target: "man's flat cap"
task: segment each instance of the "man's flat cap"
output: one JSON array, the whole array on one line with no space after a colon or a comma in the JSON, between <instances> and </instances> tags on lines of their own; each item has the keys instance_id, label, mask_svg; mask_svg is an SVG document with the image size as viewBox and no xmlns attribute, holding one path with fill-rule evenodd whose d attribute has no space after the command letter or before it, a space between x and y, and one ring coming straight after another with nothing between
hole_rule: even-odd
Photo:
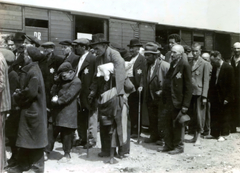
<instances>
[{"instance_id":1,"label":"man's flat cap","mask_svg":"<svg viewBox=\"0 0 240 173\"><path fill-rule=\"evenodd\" d=\"M23 38L26 39L32 43L34 43L36 46L37 47L41 46L40 45L40 40L39 40L34 36L29 36L25 34L24 36L23 34Z\"/></svg>"},{"instance_id":2,"label":"man's flat cap","mask_svg":"<svg viewBox=\"0 0 240 173\"><path fill-rule=\"evenodd\" d=\"M64 45L71 46L72 44L73 43L69 40L64 40L59 42L60 45Z\"/></svg>"},{"instance_id":3,"label":"man's flat cap","mask_svg":"<svg viewBox=\"0 0 240 173\"><path fill-rule=\"evenodd\" d=\"M77 39L72 42L72 45L82 44L83 45L89 45L89 40L86 38L79 38L81 39Z\"/></svg>"},{"instance_id":4,"label":"man's flat cap","mask_svg":"<svg viewBox=\"0 0 240 173\"><path fill-rule=\"evenodd\" d=\"M41 47L55 47L55 44L52 42L46 42L42 44Z\"/></svg>"}]
</instances>

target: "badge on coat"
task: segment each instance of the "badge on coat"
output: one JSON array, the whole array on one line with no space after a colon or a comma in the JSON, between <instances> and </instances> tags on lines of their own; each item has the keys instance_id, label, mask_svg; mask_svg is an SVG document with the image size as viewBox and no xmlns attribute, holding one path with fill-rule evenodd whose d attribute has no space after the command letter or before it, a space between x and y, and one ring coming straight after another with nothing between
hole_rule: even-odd
<instances>
[{"instance_id":1,"label":"badge on coat","mask_svg":"<svg viewBox=\"0 0 240 173\"><path fill-rule=\"evenodd\" d=\"M197 75L200 75L200 72L198 70L194 73Z\"/></svg>"},{"instance_id":2,"label":"badge on coat","mask_svg":"<svg viewBox=\"0 0 240 173\"><path fill-rule=\"evenodd\" d=\"M182 77L182 75L179 71L176 76L177 80L178 79Z\"/></svg>"},{"instance_id":3,"label":"badge on coat","mask_svg":"<svg viewBox=\"0 0 240 173\"><path fill-rule=\"evenodd\" d=\"M84 69L84 74L88 74L89 73L89 69L87 68Z\"/></svg>"},{"instance_id":4,"label":"badge on coat","mask_svg":"<svg viewBox=\"0 0 240 173\"><path fill-rule=\"evenodd\" d=\"M137 72L137 74L142 74L142 70L140 69L138 69Z\"/></svg>"},{"instance_id":5,"label":"badge on coat","mask_svg":"<svg viewBox=\"0 0 240 173\"><path fill-rule=\"evenodd\" d=\"M55 71L55 69L54 68L50 68L50 73L52 73L52 75Z\"/></svg>"}]
</instances>

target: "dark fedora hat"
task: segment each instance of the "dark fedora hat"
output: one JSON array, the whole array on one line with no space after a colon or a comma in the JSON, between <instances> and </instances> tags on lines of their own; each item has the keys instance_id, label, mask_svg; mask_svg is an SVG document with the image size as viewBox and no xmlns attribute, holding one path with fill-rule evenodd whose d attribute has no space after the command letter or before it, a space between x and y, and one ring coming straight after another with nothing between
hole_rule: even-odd
<instances>
[{"instance_id":1,"label":"dark fedora hat","mask_svg":"<svg viewBox=\"0 0 240 173\"><path fill-rule=\"evenodd\" d=\"M16 32L15 35L12 40L15 41L24 41L25 38L24 35L27 35L23 32Z\"/></svg>"},{"instance_id":2,"label":"dark fedora hat","mask_svg":"<svg viewBox=\"0 0 240 173\"><path fill-rule=\"evenodd\" d=\"M25 34L24 36L23 34L23 38L26 39L30 42L35 44L37 46L35 47L39 47L41 44L40 45L40 40L39 40L34 36L29 36Z\"/></svg>"},{"instance_id":3,"label":"dark fedora hat","mask_svg":"<svg viewBox=\"0 0 240 173\"><path fill-rule=\"evenodd\" d=\"M97 33L99 34L95 34L92 36L92 40L90 44L90 45L103 44L101 43L109 44L110 42L106 40L105 39L104 34L102 33Z\"/></svg>"},{"instance_id":4,"label":"dark fedora hat","mask_svg":"<svg viewBox=\"0 0 240 173\"><path fill-rule=\"evenodd\" d=\"M137 47L135 46L141 47L142 45L139 40L140 39L132 39L131 41L130 39L130 44L126 46L131 47Z\"/></svg>"}]
</instances>

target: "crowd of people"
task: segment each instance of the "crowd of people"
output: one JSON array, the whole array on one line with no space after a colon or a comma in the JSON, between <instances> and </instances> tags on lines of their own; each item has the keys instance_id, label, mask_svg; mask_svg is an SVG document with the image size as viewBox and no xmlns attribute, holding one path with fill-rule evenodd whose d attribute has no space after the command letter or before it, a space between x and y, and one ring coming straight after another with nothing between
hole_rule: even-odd
<instances>
[{"instance_id":1,"label":"crowd of people","mask_svg":"<svg viewBox=\"0 0 240 173\"><path fill-rule=\"evenodd\" d=\"M114 163L114 157L123 158L130 154L130 138L139 138L141 131L142 117L143 112L148 112L150 137L145 139L144 143L155 143L159 145L158 152L166 152L171 155L184 153L184 143L191 143L195 146L201 145L201 139L215 139L222 143L230 133L235 133L240 124L240 42L236 42L233 46L233 55L226 58L222 57L220 51L202 51L202 46L198 43L194 43L190 46L180 44L180 36L174 33L168 37L169 46L170 50L164 55L161 53L162 47L158 42L149 42L144 45L137 39L131 38L128 50L106 40L103 33L94 34L91 40L83 37L72 41L64 40L58 43L62 46L63 55L55 55L55 44L51 42L42 43L35 37L18 32L12 37L8 37L0 42L0 141L0 154L1 158L0 169L10 173L18 173L26 171L33 172L44 172L44 164L53 149L56 140L61 141L64 154L62 161L67 163L71 158L71 148L80 145L87 150L95 146L97 142L97 132L100 131L101 145L101 151L97 156L102 157L109 157L109 163ZM11 148L11 159L6 159L6 145ZM189 140L183 139L186 133L193 134L193 138Z\"/></svg>"}]
</instances>

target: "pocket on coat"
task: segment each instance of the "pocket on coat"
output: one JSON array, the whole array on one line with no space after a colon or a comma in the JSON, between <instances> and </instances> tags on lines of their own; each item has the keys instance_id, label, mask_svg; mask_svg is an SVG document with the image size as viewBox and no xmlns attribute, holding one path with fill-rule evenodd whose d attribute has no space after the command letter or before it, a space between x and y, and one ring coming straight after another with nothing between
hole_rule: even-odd
<instances>
[{"instance_id":1,"label":"pocket on coat","mask_svg":"<svg viewBox=\"0 0 240 173\"><path fill-rule=\"evenodd\" d=\"M26 111L25 114L26 121L27 125L29 128L33 128L37 126L38 122L38 113L35 111Z\"/></svg>"}]
</instances>

